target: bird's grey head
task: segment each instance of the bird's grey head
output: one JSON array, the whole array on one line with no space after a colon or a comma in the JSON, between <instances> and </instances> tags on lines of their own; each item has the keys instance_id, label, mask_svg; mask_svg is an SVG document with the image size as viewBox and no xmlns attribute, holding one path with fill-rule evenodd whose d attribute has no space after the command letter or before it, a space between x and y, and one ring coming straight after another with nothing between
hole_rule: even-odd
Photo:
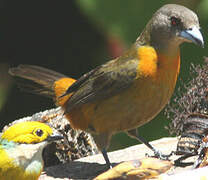
<instances>
[{"instance_id":1,"label":"bird's grey head","mask_svg":"<svg viewBox=\"0 0 208 180\"><path fill-rule=\"evenodd\" d=\"M160 46L162 46L157 48L164 48L165 48L172 45L179 46L181 43L186 42L191 42L203 47L204 43L202 35L200 31L199 21L197 16L194 12L187 8L183 6L174 4L167 4L162 7L158 10L156 12L148 24L146 28L147 34L149 34L148 41L149 39L149 44L155 47Z\"/></svg>"}]
</instances>

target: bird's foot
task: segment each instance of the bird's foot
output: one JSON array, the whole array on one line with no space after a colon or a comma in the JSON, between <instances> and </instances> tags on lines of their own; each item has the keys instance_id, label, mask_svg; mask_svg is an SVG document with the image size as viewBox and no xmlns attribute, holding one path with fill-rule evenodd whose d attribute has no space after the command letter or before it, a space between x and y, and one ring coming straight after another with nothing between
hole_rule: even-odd
<instances>
[{"instance_id":1,"label":"bird's foot","mask_svg":"<svg viewBox=\"0 0 208 180\"><path fill-rule=\"evenodd\" d=\"M146 156L160 158L158 159L165 160L169 160L169 157L173 155L173 152L172 152L169 154L164 154L160 151L158 150L154 150L154 155L153 156L149 156L147 153Z\"/></svg>"}]
</instances>

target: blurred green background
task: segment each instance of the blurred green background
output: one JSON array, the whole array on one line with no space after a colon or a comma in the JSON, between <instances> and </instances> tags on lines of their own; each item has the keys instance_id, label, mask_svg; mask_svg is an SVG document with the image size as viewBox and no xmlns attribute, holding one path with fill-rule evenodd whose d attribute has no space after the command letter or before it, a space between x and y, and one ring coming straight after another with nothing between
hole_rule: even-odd
<instances>
[{"instance_id":1,"label":"blurred green background","mask_svg":"<svg viewBox=\"0 0 208 180\"><path fill-rule=\"evenodd\" d=\"M184 5L197 12L200 19L202 31L205 42L205 48L202 49L192 44L183 44L181 48L182 57L180 78L185 82L191 78L189 72L190 63L203 63L203 56L207 55L207 47L208 9L208 0L163 0L159 1L147 0L69 0L44 0L29 1L27 0L0 0L0 7L1 12L0 19L1 26L0 31L0 128L12 121L22 117L28 116L34 113L54 107L54 103L50 100L46 98L21 92L15 85L14 82L7 72L9 67L16 66L20 64L31 64L43 66L60 72L76 79L93 68L119 55L133 43L155 11L163 5L169 3L175 3ZM149 140L157 139L168 135L168 132L163 128L169 123L162 112L153 121L144 126L139 129L140 135ZM139 143L127 137L124 133L114 136L112 141L111 150L116 149ZM180 86L179 82L176 89Z\"/></svg>"}]
</instances>

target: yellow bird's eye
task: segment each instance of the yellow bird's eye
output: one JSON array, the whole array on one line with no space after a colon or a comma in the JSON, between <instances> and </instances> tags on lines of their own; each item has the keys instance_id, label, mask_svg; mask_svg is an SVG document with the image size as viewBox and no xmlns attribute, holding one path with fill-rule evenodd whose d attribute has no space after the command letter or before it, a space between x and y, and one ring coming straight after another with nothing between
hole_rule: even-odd
<instances>
[{"instance_id":1,"label":"yellow bird's eye","mask_svg":"<svg viewBox=\"0 0 208 180\"><path fill-rule=\"evenodd\" d=\"M39 129L38 128L35 132L36 135L40 137L44 134L43 130Z\"/></svg>"}]
</instances>

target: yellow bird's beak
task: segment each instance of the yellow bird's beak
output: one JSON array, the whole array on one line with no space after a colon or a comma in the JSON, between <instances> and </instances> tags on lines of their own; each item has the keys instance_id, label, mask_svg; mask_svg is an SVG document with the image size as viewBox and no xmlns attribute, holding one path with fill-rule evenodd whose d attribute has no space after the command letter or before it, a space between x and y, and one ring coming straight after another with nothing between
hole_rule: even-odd
<instances>
[{"instance_id":1,"label":"yellow bird's beak","mask_svg":"<svg viewBox=\"0 0 208 180\"><path fill-rule=\"evenodd\" d=\"M45 141L51 142L63 139L64 138L60 133L56 132L54 132L54 133L48 136Z\"/></svg>"}]
</instances>

